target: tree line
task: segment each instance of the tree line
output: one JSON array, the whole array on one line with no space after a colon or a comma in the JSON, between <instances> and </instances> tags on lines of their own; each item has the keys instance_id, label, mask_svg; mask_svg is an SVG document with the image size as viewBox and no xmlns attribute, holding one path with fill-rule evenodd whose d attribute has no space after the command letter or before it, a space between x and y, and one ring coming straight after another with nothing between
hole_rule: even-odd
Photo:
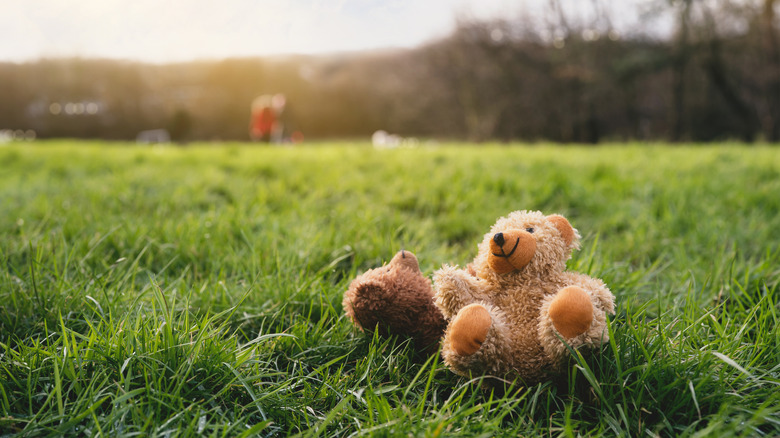
<instances>
[{"instance_id":1,"label":"tree line","mask_svg":"<svg viewBox=\"0 0 780 438\"><path fill-rule=\"evenodd\" d=\"M595 143L622 140L711 141L726 139L780 141L780 47L775 0L710 2L690 0L669 0L659 3L673 22L672 32L661 37L638 31L620 35L603 16L575 24L553 0L550 16L541 21L528 18L462 19L450 36L410 49L322 56L297 56L193 62L162 65L125 61L86 59L45 59L24 63L0 63L0 129L34 130L38 138L59 137L133 139L142 130L166 129L175 141L210 140L247 140L250 104L257 95L282 93L288 98L284 116L286 129L302 131L306 138L366 138L379 129L405 136L476 141L511 140Z\"/></svg>"}]
</instances>

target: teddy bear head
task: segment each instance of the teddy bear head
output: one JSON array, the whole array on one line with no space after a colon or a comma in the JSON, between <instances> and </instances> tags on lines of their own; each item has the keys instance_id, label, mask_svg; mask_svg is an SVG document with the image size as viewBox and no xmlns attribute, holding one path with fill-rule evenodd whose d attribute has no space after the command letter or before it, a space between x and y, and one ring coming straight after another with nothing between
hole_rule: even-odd
<instances>
[{"instance_id":1,"label":"teddy bear head","mask_svg":"<svg viewBox=\"0 0 780 438\"><path fill-rule=\"evenodd\" d=\"M515 211L497 221L479 245L478 254L473 263L473 267L477 277L498 282L516 281L518 277L542 276L564 271L566 262L571 256L572 250L579 248L580 235L563 216L557 215L546 216L539 211Z\"/></svg>"}]
</instances>

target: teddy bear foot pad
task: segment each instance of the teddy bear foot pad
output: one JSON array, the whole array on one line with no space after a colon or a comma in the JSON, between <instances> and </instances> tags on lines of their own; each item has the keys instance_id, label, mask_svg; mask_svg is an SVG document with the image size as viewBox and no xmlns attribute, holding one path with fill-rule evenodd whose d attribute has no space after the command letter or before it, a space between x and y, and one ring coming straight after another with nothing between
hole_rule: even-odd
<instances>
[{"instance_id":1,"label":"teddy bear foot pad","mask_svg":"<svg viewBox=\"0 0 780 438\"><path fill-rule=\"evenodd\" d=\"M555 298L552 302L549 309L549 315L557 331L566 338L573 338L587 331L593 320L593 307L589 297L585 291L581 288L576 286L570 286L560 290Z\"/></svg>"},{"instance_id":2,"label":"teddy bear foot pad","mask_svg":"<svg viewBox=\"0 0 780 438\"><path fill-rule=\"evenodd\" d=\"M461 309L451 323L449 341L453 349L458 355L467 356L474 354L479 350L487 337L488 332L492 324L492 319L487 309L480 304L475 303L467 306Z\"/></svg>"}]
</instances>

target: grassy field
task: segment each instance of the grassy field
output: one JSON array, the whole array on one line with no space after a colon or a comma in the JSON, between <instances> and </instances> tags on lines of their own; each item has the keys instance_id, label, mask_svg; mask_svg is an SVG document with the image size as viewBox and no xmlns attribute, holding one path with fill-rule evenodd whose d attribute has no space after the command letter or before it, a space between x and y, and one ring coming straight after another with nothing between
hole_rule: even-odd
<instances>
[{"instance_id":1,"label":"grassy field","mask_svg":"<svg viewBox=\"0 0 780 438\"><path fill-rule=\"evenodd\" d=\"M780 432L780 148L727 145L674 147L659 145L611 145L596 147L442 145L428 148L376 151L365 145L324 144L289 150L230 144L152 148L113 144L61 141L0 146L0 436L164 436L189 435L208 436L535 436L777 436ZM417 359L404 339L376 339L356 332L342 313L341 296L353 276L387 261L401 247L415 252L428 275L444 263L466 264L476 253L476 244L497 218L519 208L565 214L584 237L568 267L603 279L617 296L618 310L610 325L611 342L593 356L572 360L568 378L527 388L516 386L503 395L481 391L478 382L456 377L437 358Z\"/></svg>"}]
</instances>

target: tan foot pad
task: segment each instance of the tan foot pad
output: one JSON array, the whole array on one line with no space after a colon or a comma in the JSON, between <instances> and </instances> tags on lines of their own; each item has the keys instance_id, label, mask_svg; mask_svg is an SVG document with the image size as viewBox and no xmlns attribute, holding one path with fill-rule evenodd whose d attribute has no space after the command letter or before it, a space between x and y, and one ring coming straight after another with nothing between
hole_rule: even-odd
<instances>
[{"instance_id":1,"label":"tan foot pad","mask_svg":"<svg viewBox=\"0 0 780 438\"><path fill-rule=\"evenodd\" d=\"M450 330L449 337L449 341L454 351L459 355L466 356L471 355L477 352L485 340L492 322L492 319L487 309L483 306L479 304L471 304L461 309L453 320Z\"/></svg>"},{"instance_id":2,"label":"tan foot pad","mask_svg":"<svg viewBox=\"0 0 780 438\"><path fill-rule=\"evenodd\" d=\"M583 289L577 286L570 286L560 290L550 305L549 310L549 315L552 320L556 330L565 338L573 338L585 332L591 325L593 318L593 307L589 297Z\"/></svg>"}]
</instances>

